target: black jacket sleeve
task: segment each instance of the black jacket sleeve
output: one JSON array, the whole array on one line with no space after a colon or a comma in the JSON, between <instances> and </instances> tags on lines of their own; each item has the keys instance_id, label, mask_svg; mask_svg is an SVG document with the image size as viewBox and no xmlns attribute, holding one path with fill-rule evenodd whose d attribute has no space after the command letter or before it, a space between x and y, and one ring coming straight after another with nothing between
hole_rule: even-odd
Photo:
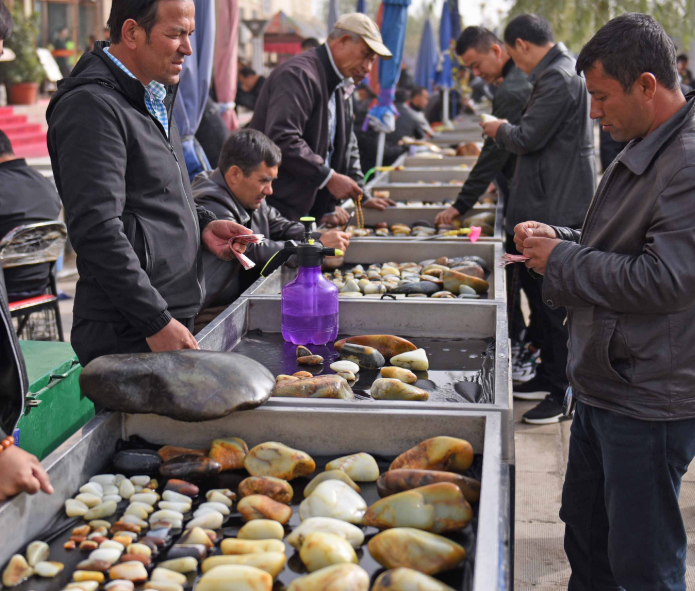
<instances>
[{"instance_id":1,"label":"black jacket sleeve","mask_svg":"<svg viewBox=\"0 0 695 591\"><path fill-rule=\"evenodd\" d=\"M72 245L83 263L128 322L148 337L162 329L171 319L165 300L152 285L124 231L122 218L126 201L126 182L127 146L122 127L115 113L99 95L86 92L77 92L60 101L51 117L51 141L55 149L59 171L61 196L66 212L67 227Z\"/></svg>"},{"instance_id":2,"label":"black jacket sleeve","mask_svg":"<svg viewBox=\"0 0 695 591\"><path fill-rule=\"evenodd\" d=\"M274 254L282 249L286 240L301 240L304 235L304 228L303 224L291 221L283 217L281 213L273 207L268 207L267 221L269 229L269 236L260 244L252 244L248 246L246 255L258 265L264 265Z\"/></svg>"},{"instance_id":3,"label":"black jacket sleeve","mask_svg":"<svg viewBox=\"0 0 695 591\"><path fill-rule=\"evenodd\" d=\"M565 120L567 112L574 107L574 102L562 72L552 71L539 78L533 93L533 101L522 117L518 126L507 122L499 127L496 137L496 142L514 154L523 155L541 150L555 134Z\"/></svg>"},{"instance_id":4,"label":"black jacket sleeve","mask_svg":"<svg viewBox=\"0 0 695 591\"><path fill-rule=\"evenodd\" d=\"M307 183L315 189L323 184L331 169L326 165L323 157L315 153L303 138L304 130L312 115L313 99L316 93L312 88L315 83L307 73L293 69L288 69L275 79L269 103L273 107L268 110L264 133L276 143L282 152L283 165L293 170L295 175L305 177Z\"/></svg>"},{"instance_id":5,"label":"black jacket sleeve","mask_svg":"<svg viewBox=\"0 0 695 591\"><path fill-rule=\"evenodd\" d=\"M496 143L490 138L486 138L480 156L460 192L454 206L463 215L474 206L507 163L511 155L504 145ZM493 100L493 107L492 114L499 119L506 119L510 121L519 121L523 107L517 94L500 89Z\"/></svg>"}]
</instances>

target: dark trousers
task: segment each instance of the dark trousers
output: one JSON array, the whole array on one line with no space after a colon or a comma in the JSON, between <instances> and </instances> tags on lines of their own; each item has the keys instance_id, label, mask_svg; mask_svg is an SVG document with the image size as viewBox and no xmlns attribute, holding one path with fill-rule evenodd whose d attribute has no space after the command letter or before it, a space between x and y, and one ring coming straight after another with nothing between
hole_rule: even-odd
<instances>
[{"instance_id":1,"label":"dark trousers","mask_svg":"<svg viewBox=\"0 0 695 591\"><path fill-rule=\"evenodd\" d=\"M71 344L83 368L92 360L103 355L125 353L151 352L144 334L125 321L117 322L106 322L89 320L75 316L71 332ZM192 332L194 319L176 319Z\"/></svg>"},{"instance_id":2,"label":"dark trousers","mask_svg":"<svg viewBox=\"0 0 695 591\"><path fill-rule=\"evenodd\" d=\"M695 454L695 419L676 421L642 421L613 412L588 406L578 402L571 430L568 465L563 489L560 516L565 523L565 550L572 569L568 591L685 591L685 564L687 539L678 501L682 477Z\"/></svg>"},{"instance_id":3,"label":"dark trousers","mask_svg":"<svg viewBox=\"0 0 695 591\"><path fill-rule=\"evenodd\" d=\"M566 309L562 307L554 310L545 305L542 295L543 283L543 278L532 275L525 268L521 268L520 278L522 287L528 298L533 323L537 326L541 334L540 362L536 370L536 376L548 386L551 396L562 405L568 384L566 373L568 354L568 332L565 325Z\"/></svg>"}]
</instances>

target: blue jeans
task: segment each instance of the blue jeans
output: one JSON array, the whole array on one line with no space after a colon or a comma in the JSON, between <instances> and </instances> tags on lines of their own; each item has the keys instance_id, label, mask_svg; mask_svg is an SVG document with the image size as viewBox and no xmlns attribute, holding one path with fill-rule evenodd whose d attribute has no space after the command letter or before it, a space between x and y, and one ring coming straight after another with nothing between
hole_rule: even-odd
<instances>
[{"instance_id":1,"label":"blue jeans","mask_svg":"<svg viewBox=\"0 0 695 591\"><path fill-rule=\"evenodd\" d=\"M687 539L678 501L682 477L695 454L695 419L676 421L647 421L634 419L617 413L589 406L578 402L572 426L567 471L563 489L560 516L565 523L565 550L572 569L568 591L686 591L685 570Z\"/></svg>"}]
</instances>

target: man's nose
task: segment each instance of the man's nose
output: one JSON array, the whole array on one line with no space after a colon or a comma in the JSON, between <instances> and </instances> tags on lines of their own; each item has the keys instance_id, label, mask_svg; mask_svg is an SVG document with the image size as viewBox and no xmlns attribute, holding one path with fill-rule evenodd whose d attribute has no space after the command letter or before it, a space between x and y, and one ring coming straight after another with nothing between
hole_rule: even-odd
<instances>
[{"instance_id":1,"label":"man's nose","mask_svg":"<svg viewBox=\"0 0 695 591\"><path fill-rule=\"evenodd\" d=\"M266 195L272 195L273 193L272 184L270 183L264 187L263 192Z\"/></svg>"},{"instance_id":2,"label":"man's nose","mask_svg":"<svg viewBox=\"0 0 695 591\"><path fill-rule=\"evenodd\" d=\"M190 35L185 35L179 47L178 52L188 56L192 55L192 48L190 39Z\"/></svg>"},{"instance_id":3,"label":"man's nose","mask_svg":"<svg viewBox=\"0 0 695 591\"><path fill-rule=\"evenodd\" d=\"M603 109L597 104L598 102L593 97L591 98L590 117L592 119L601 119L604 115Z\"/></svg>"}]
</instances>

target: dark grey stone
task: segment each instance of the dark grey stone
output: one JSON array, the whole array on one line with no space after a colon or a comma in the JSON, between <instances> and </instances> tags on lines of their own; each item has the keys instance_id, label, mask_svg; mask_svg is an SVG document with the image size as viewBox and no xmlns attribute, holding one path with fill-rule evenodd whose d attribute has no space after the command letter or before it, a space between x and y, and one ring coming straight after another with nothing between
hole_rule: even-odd
<instances>
[{"instance_id":1,"label":"dark grey stone","mask_svg":"<svg viewBox=\"0 0 695 591\"><path fill-rule=\"evenodd\" d=\"M274 376L263 365L252 359L238 354L198 350L182 350L166 352L109 355L95 359L86 366L80 376L80 386L85 395L96 404L111 410L138 414L153 413L188 422L211 420L225 416L235 411L251 409L263 404L270 396L275 384Z\"/></svg>"}]
</instances>

